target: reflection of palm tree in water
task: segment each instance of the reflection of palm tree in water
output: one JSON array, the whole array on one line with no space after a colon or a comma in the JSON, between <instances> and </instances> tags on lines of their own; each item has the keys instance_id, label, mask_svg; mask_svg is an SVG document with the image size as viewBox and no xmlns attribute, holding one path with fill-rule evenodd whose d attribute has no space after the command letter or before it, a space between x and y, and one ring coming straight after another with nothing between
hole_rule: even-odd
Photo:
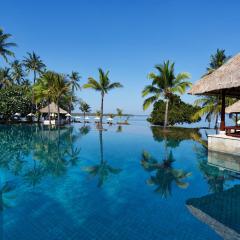
<instances>
[{"instance_id":1,"label":"reflection of palm tree in water","mask_svg":"<svg viewBox=\"0 0 240 240\"><path fill-rule=\"evenodd\" d=\"M228 173L228 172L224 170L224 171L221 170L217 167L209 165L207 159L208 154L208 150L207 145L205 141L197 141L202 144L200 145L196 145L194 148L195 153L198 160L198 165L199 169L203 174L204 178L206 181L209 187L209 191L215 193L222 192L224 189L227 180L231 180L232 178Z\"/></svg>"},{"instance_id":2,"label":"reflection of palm tree in water","mask_svg":"<svg viewBox=\"0 0 240 240\"><path fill-rule=\"evenodd\" d=\"M14 186L8 182L6 182L0 189L0 212L1 212L5 209L11 207L11 206L10 202L15 198L11 193L15 188L15 186Z\"/></svg>"},{"instance_id":3,"label":"reflection of palm tree in water","mask_svg":"<svg viewBox=\"0 0 240 240\"><path fill-rule=\"evenodd\" d=\"M108 178L110 174L116 174L120 173L121 169L111 167L105 159L104 161L103 144L103 139L102 135L103 131L100 130L99 133L100 152L100 163L97 165L84 168L84 171L88 172L90 175L94 176L98 176L98 187L100 187L105 183Z\"/></svg>"},{"instance_id":4,"label":"reflection of palm tree in water","mask_svg":"<svg viewBox=\"0 0 240 240\"><path fill-rule=\"evenodd\" d=\"M172 184L174 183L179 187L183 188L187 188L188 187L188 183L182 181L186 178L192 174L179 169L175 169L173 166L173 162L175 161L173 157L172 151L168 154L165 148L165 157L163 161L159 163L156 159L151 156L148 152L144 151L142 155L141 165L142 165L145 170L150 172L154 172L156 174L149 176L151 177L147 180L147 184L152 185L156 185L157 187L155 190L155 192L159 193L162 197L166 198L171 195L172 189Z\"/></svg>"}]
</instances>

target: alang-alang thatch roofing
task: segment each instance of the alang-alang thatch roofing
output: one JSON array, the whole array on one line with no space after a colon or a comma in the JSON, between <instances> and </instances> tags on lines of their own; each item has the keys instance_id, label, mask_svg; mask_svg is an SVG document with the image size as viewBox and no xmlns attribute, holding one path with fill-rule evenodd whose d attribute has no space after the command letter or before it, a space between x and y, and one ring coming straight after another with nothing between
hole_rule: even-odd
<instances>
[{"instance_id":1,"label":"alang-alang thatch roofing","mask_svg":"<svg viewBox=\"0 0 240 240\"><path fill-rule=\"evenodd\" d=\"M240 101L235 102L233 105L232 105L226 108L225 111L225 112L230 114L231 113L240 113Z\"/></svg>"},{"instance_id":2,"label":"alang-alang thatch roofing","mask_svg":"<svg viewBox=\"0 0 240 240\"><path fill-rule=\"evenodd\" d=\"M53 101L50 105L49 103L50 113L58 113L58 107ZM41 109L40 110L41 113L48 113L48 106L45 107ZM67 114L67 111L63 110L65 109L59 108L60 114Z\"/></svg>"},{"instance_id":3,"label":"alang-alang thatch roofing","mask_svg":"<svg viewBox=\"0 0 240 240\"><path fill-rule=\"evenodd\" d=\"M189 92L189 94L198 95L218 95L223 91L221 90L225 90L225 92L226 96L239 97L240 99L240 54L237 54L226 62L225 64L210 74L203 77L193 85L193 86Z\"/></svg>"}]
</instances>

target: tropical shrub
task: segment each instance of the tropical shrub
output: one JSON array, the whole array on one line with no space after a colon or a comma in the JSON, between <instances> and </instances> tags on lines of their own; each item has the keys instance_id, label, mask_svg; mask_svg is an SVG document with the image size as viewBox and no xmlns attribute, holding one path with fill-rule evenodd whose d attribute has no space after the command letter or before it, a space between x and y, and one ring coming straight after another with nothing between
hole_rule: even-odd
<instances>
[{"instance_id":1,"label":"tropical shrub","mask_svg":"<svg viewBox=\"0 0 240 240\"><path fill-rule=\"evenodd\" d=\"M12 86L10 87L5 89L1 89L0 92L0 100L1 98L0 105L0 115L2 115L3 119L7 120L11 118L15 113L20 113L24 115L26 115L31 112L32 106L31 95L30 90L25 88L26 87L18 86Z\"/></svg>"},{"instance_id":2,"label":"tropical shrub","mask_svg":"<svg viewBox=\"0 0 240 240\"><path fill-rule=\"evenodd\" d=\"M200 121L200 118L194 119L191 117L200 109L198 106L194 106L190 104L188 104L182 101L180 97L176 95L172 95L171 99L169 101L169 110L168 121L169 125L181 124L186 123L191 123ZM158 100L160 101L155 102L153 110L150 116L147 120L153 124L157 125L161 125L164 126L164 118L166 106L166 103L162 100Z\"/></svg>"}]
</instances>

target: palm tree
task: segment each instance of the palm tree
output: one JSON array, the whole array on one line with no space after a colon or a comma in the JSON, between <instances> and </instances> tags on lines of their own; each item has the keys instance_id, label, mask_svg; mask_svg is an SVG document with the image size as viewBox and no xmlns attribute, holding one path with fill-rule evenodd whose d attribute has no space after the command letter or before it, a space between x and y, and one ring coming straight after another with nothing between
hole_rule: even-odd
<instances>
[{"instance_id":1,"label":"palm tree","mask_svg":"<svg viewBox=\"0 0 240 240\"><path fill-rule=\"evenodd\" d=\"M16 44L11 42L7 42L8 40L12 35L10 34L5 33L4 34L3 29L0 28L0 56L2 56L6 62L8 62L8 58L7 58L8 56L13 57L14 57L14 53L8 49L11 47L17 46Z\"/></svg>"},{"instance_id":2,"label":"palm tree","mask_svg":"<svg viewBox=\"0 0 240 240\"><path fill-rule=\"evenodd\" d=\"M37 76L43 73L46 67L46 66L38 55L34 52L30 53L28 51L27 55L28 56L24 58L23 62L25 67L29 74L32 70L34 76L33 81L34 85L35 84Z\"/></svg>"},{"instance_id":3,"label":"palm tree","mask_svg":"<svg viewBox=\"0 0 240 240\"><path fill-rule=\"evenodd\" d=\"M88 78L88 83L83 86L85 88L90 88L101 93L101 107L100 124L101 129L102 127L103 109L104 101L104 97L110 90L123 87L119 82L117 82L111 83L108 74L109 76L109 72L108 70L105 74L104 71L100 68L98 69L99 73L99 81L98 81L91 77Z\"/></svg>"},{"instance_id":4,"label":"palm tree","mask_svg":"<svg viewBox=\"0 0 240 240\"><path fill-rule=\"evenodd\" d=\"M120 119L120 123L121 121L121 119L123 115L123 110L118 108L115 110L117 111L117 115Z\"/></svg>"},{"instance_id":5,"label":"palm tree","mask_svg":"<svg viewBox=\"0 0 240 240\"><path fill-rule=\"evenodd\" d=\"M164 98L166 102L165 119L164 123L164 127L165 129L167 125L168 113L168 108L169 100L173 94L177 93L181 94L185 94L186 88L191 86L191 83L188 81L183 81L188 78L189 80L190 76L189 74L184 72L177 75L175 75L174 70L174 63L169 62L171 61L166 61L161 65L157 65L154 67L158 70L158 74L152 73L149 74L149 77L152 81L151 85L147 85L142 92L142 96L145 97L150 94L152 94L153 95L146 99L145 100L143 104L143 109L145 110L152 104L157 101L161 98Z\"/></svg>"},{"instance_id":6,"label":"palm tree","mask_svg":"<svg viewBox=\"0 0 240 240\"><path fill-rule=\"evenodd\" d=\"M86 102L82 101L81 100L79 109L83 112L84 118L85 121L85 117L86 113L89 113L91 109L91 108Z\"/></svg>"},{"instance_id":7,"label":"palm tree","mask_svg":"<svg viewBox=\"0 0 240 240\"><path fill-rule=\"evenodd\" d=\"M58 109L58 125L60 125L60 111L59 106L61 99L62 99L66 96L68 96L70 91L70 87L69 83L66 78L65 75L56 73L54 73L53 76L53 86L51 86L52 90L53 97L54 101L57 105Z\"/></svg>"},{"instance_id":8,"label":"palm tree","mask_svg":"<svg viewBox=\"0 0 240 240\"><path fill-rule=\"evenodd\" d=\"M207 66L207 73L205 74L210 74L217 69L223 65L230 57L231 56L226 56L225 54L225 50L223 49L217 49L216 53L212 55L211 55L210 59L211 57L210 63L208 68Z\"/></svg>"},{"instance_id":9,"label":"palm tree","mask_svg":"<svg viewBox=\"0 0 240 240\"><path fill-rule=\"evenodd\" d=\"M0 68L0 89L2 88L6 88L12 85L13 85L13 81L11 77L10 71L11 69L7 67L3 68Z\"/></svg>"},{"instance_id":10,"label":"palm tree","mask_svg":"<svg viewBox=\"0 0 240 240\"><path fill-rule=\"evenodd\" d=\"M22 67L22 63L18 60L16 60L12 62L11 67L12 73L11 71L11 76L14 82L15 82L19 85L24 81L24 77L25 75L24 71Z\"/></svg>"},{"instance_id":11,"label":"palm tree","mask_svg":"<svg viewBox=\"0 0 240 240\"><path fill-rule=\"evenodd\" d=\"M35 97L36 104L37 103L47 103L48 105L48 116L50 124L51 124L50 110L49 106L52 101L54 101L53 93L54 77L54 72L48 71L42 75L38 80L36 84L34 85L33 90L33 94Z\"/></svg>"},{"instance_id":12,"label":"palm tree","mask_svg":"<svg viewBox=\"0 0 240 240\"><path fill-rule=\"evenodd\" d=\"M79 82L81 78L81 76L79 76L79 73L75 71L71 71L73 72L69 75L70 80L71 92L71 96L70 105L69 112L71 115L72 105L73 101L74 91L77 90L81 89Z\"/></svg>"},{"instance_id":13,"label":"palm tree","mask_svg":"<svg viewBox=\"0 0 240 240\"><path fill-rule=\"evenodd\" d=\"M201 107L201 108L193 117L193 119L196 119L200 117L205 116L205 120L208 120L209 124L209 128L210 127L210 123L212 119L212 117L215 117L215 129L219 128L218 127L218 118L220 114L221 110L221 102L219 98L219 96L205 96L201 98L196 100L194 104ZM225 50L221 49L217 49L217 52L213 55L211 55L211 58L210 63L208 68L207 66L207 71L206 75L210 74L223 65L230 57L225 55ZM226 105L229 105L228 106L232 104L236 101L235 99L227 98L226 99Z\"/></svg>"}]
</instances>

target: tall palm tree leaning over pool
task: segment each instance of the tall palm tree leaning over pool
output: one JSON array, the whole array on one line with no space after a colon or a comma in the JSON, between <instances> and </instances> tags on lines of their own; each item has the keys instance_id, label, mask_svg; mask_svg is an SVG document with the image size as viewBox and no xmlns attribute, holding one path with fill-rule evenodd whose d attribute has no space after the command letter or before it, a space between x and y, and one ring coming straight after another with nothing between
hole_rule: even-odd
<instances>
[{"instance_id":1,"label":"tall palm tree leaning over pool","mask_svg":"<svg viewBox=\"0 0 240 240\"><path fill-rule=\"evenodd\" d=\"M104 109L104 97L110 90L123 87L120 82L115 82L111 83L108 74L109 76L109 72L108 70L105 74L104 71L100 68L98 69L99 73L99 81L98 81L91 77L88 78L88 83L84 84L83 88L90 88L101 93L101 105L100 124L100 129L102 129L103 107Z\"/></svg>"},{"instance_id":2,"label":"tall palm tree leaning over pool","mask_svg":"<svg viewBox=\"0 0 240 240\"><path fill-rule=\"evenodd\" d=\"M16 44L12 42L8 42L8 39L13 35L6 33L4 33L2 28L0 28L0 56L2 56L5 61L8 62L8 58L7 58L8 56L13 57L14 57L14 53L10 50L9 49L9 48L17 46Z\"/></svg>"},{"instance_id":3,"label":"tall palm tree leaning over pool","mask_svg":"<svg viewBox=\"0 0 240 240\"><path fill-rule=\"evenodd\" d=\"M145 99L143 105L143 109L145 110L152 104L162 98L164 99L166 103L165 117L164 126L164 130L167 126L168 116L168 106L170 97L174 94L183 94L186 92L186 88L192 86L191 82L185 80L190 78L190 74L185 72L175 75L174 70L174 63L171 63L169 60L164 62L164 63L160 65L156 65L155 67L159 74L151 73L147 76L152 80L152 83L144 88L142 92L142 96L145 97L150 94L153 94L149 98Z\"/></svg>"},{"instance_id":4,"label":"tall palm tree leaning over pool","mask_svg":"<svg viewBox=\"0 0 240 240\"><path fill-rule=\"evenodd\" d=\"M73 99L75 89L76 90L80 90L81 88L79 82L81 78L81 77L78 72L74 71L71 71L73 72L69 75L71 90L71 96L69 110L70 115L71 114Z\"/></svg>"}]
</instances>

